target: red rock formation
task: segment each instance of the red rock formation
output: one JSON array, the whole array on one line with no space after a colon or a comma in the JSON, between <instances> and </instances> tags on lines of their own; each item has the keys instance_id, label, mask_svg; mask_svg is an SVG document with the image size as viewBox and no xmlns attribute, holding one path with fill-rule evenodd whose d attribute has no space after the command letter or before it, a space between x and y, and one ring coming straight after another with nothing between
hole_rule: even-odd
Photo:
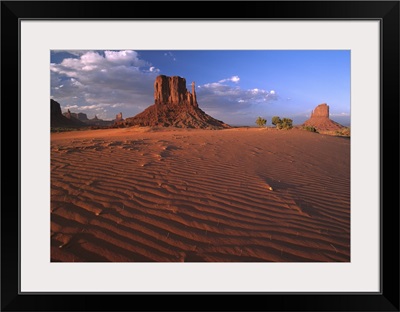
<instances>
[{"instance_id":1,"label":"red rock formation","mask_svg":"<svg viewBox=\"0 0 400 312\"><path fill-rule=\"evenodd\" d=\"M183 128L223 129L224 128L230 128L230 126L208 115L198 107L195 89L195 83L192 81L192 94L186 88L186 79L178 76L169 77L161 75L156 78L154 85L154 104L139 114L124 121L124 125L131 126L137 125L142 126L162 126L166 127L171 126Z\"/></svg>"},{"instance_id":2,"label":"red rock formation","mask_svg":"<svg viewBox=\"0 0 400 312\"><path fill-rule=\"evenodd\" d=\"M329 106L325 103L318 105L311 113L311 118L314 117L324 117L329 118Z\"/></svg>"},{"instance_id":3,"label":"red rock formation","mask_svg":"<svg viewBox=\"0 0 400 312\"><path fill-rule=\"evenodd\" d=\"M121 113L120 111L120 113L116 115L115 122L123 121L122 111Z\"/></svg>"},{"instance_id":4,"label":"red rock formation","mask_svg":"<svg viewBox=\"0 0 400 312\"><path fill-rule=\"evenodd\" d=\"M68 108L67 112L63 113L63 114L66 118L70 119L74 117L73 114L73 112L72 114Z\"/></svg>"},{"instance_id":5,"label":"red rock formation","mask_svg":"<svg viewBox=\"0 0 400 312\"><path fill-rule=\"evenodd\" d=\"M311 113L311 117L302 125L305 126L311 126L317 129L318 130L329 130L327 131L334 130L338 130L345 127L334 121L329 118L329 106L325 103L322 104L318 105Z\"/></svg>"}]
</instances>

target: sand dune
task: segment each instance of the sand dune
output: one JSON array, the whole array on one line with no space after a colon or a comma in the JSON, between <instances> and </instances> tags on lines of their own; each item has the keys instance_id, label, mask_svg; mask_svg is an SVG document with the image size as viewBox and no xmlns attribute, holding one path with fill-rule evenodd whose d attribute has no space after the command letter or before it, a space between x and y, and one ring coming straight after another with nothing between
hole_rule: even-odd
<instances>
[{"instance_id":1,"label":"sand dune","mask_svg":"<svg viewBox=\"0 0 400 312\"><path fill-rule=\"evenodd\" d=\"M119 129L51 133L51 260L69 262L119 261L140 262L146 261L225 262L267 262L271 261L290 262L350 261L350 139L322 135L295 129L289 131L268 129L187 130L175 129L125 128Z\"/></svg>"}]
</instances>

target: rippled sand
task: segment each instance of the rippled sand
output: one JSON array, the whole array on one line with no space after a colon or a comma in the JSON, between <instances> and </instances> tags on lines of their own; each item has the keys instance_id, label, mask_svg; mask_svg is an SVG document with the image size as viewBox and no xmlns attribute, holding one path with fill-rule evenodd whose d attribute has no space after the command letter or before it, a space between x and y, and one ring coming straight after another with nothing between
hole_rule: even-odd
<instances>
[{"instance_id":1,"label":"rippled sand","mask_svg":"<svg viewBox=\"0 0 400 312\"><path fill-rule=\"evenodd\" d=\"M244 128L216 130L128 128L122 129L79 131L51 133L51 261L76 262L148 262L229 262L303 262L350 261L350 139L317 134L295 129L287 130Z\"/></svg>"}]
</instances>

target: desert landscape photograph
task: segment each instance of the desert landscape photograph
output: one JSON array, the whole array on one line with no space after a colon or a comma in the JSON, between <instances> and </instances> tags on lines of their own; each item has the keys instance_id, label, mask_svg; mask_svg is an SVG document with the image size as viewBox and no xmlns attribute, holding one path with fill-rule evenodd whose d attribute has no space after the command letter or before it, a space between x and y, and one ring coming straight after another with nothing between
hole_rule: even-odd
<instances>
[{"instance_id":1,"label":"desert landscape photograph","mask_svg":"<svg viewBox=\"0 0 400 312\"><path fill-rule=\"evenodd\" d=\"M350 154L351 150L350 51L346 50L51 50L50 55L50 205L50 262L351 262Z\"/></svg>"}]
</instances>

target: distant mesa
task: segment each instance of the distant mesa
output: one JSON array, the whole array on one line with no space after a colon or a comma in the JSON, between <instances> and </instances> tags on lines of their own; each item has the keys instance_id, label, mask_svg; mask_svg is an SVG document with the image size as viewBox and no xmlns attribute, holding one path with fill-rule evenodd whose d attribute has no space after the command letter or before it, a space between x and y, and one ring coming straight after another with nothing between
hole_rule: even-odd
<instances>
[{"instance_id":1,"label":"distant mesa","mask_svg":"<svg viewBox=\"0 0 400 312\"><path fill-rule=\"evenodd\" d=\"M88 119L87 114L83 113L73 113L68 109L66 113L62 113L60 104L56 100L50 99L51 111L51 128L77 128L97 126L98 127L106 127L114 125L114 121L103 120L98 118L96 114L93 119ZM122 113L118 114L122 119Z\"/></svg>"},{"instance_id":2,"label":"distant mesa","mask_svg":"<svg viewBox=\"0 0 400 312\"><path fill-rule=\"evenodd\" d=\"M120 112L120 113L116 115L115 122L120 122L124 120L122 114L122 112Z\"/></svg>"},{"instance_id":3,"label":"distant mesa","mask_svg":"<svg viewBox=\"0 0 400 312\"><path fill-rule=\"evenodd\" d=\"M61 107L59 103L52 99L50 100L51 120L51 127L64 128L77 128L85 126L85 123L74 117L72 115L68 110L67 115L62 114Z\"/></svg>"},{"instance_id":4,"label":"distant mesa","mask_svg":"<svg viewBox=\"0 0 400 312\"><path fill-rule=\"evenodd\" d=\"M200 109L198 105L194 82L192 82L192 92L190 93L186 87L186 79L178 76L169 77L164 75L160 75L155 79L154 88L154 104L150 106L142 112L133 117L128 118L119 123L128 126L153 126L188 128L215 129L219 129L230 128L230 126L222 121L216 119L210 116Z\"/></svg>"},{"instance_id":5,"label":"distant mesa","mask_svg":"<svg viewBox=\"0 0 400 312\"><path fill-rule=\"evenodd\" d=\"M318 130L326 131L339 130L345 127L329 118L329 106L325 103L319 105L311 112L311 116L308 120L304 122L303 126L311 126L317 129Z\"/></svg>"},{"instance_id":6,"label":"distant mesa","mask_svg":"<svg viewBox=\"0 0 400 312\"><path fill-rule=\"evenodd\" d=\"M63 113L63 115L69 119L70 119L74 118L84 122L90 120L86 117L88 116L84 113L71 113L69 109L68 108L67 112Z\"/></svg>"}]
</instances>

